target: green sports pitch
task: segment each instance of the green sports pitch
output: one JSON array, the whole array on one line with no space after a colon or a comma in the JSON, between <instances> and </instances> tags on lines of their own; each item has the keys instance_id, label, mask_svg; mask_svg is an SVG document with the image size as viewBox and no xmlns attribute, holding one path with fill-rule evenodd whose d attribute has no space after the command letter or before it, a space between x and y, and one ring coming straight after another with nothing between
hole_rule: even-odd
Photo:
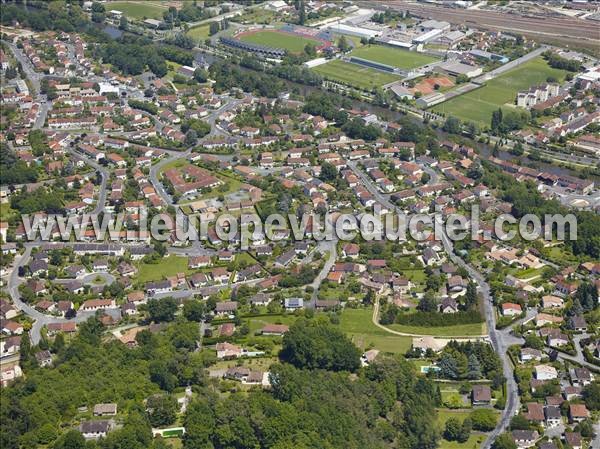
<instances>
[{"instance_id":1,"label":"green sports pitch","mask_svg":"<svg viewBox=\"0 0 600 449\"><path fill-rule=\"evenodd\" d=\"M338 60L334 60L325 64L313 68L314 71L320 74L327 80L336 81L361 89L370 90L401 79L399 76L359 65Z\"/></svg>"},{"instance_id":2,"label":"green sports pitch","mask_svg":"<svg viewBox=\"0 0 600 449\"><path fill-rule=\"evenodd\" d=\"M169 9L155 0L155 2L147 1L118 1L116 2L112 2L105 4L106 10L117 10L122 12L127 18L139 20L146 18L158 19L162 19L163 13Z\"/></svg>"},{"instance_id":3,"label":"green sports pitch","mask_svg":"<svg viewBox=\"0 0 600 449\"><path fill-rule=\"evenodd\" d=\"M307 44L319 46L323 43L318 40L303 37L298 35L272 30L264 30L240 35L238 39L242 41L270 47L284 49L294 53L299 53L303 51Z\"/></svg>"},{"instance_id":4,"label":"green sports pitch","mask_svg":"<svg viewBox=\"0 0 600 449\"><path fill-rule=\"evenodd\" d=\"M410 70L439 60L428 55L381 45L368 45L356 49L352 51L351 55L402 69Z\"/></svg>"},{"instance_id":5,"label":"green sports pitch","mask_svg":"<svg viewBox=\"0 0 600 449\"><path fill-rule=\"evenodd\" d=\"M475 122L485 126L490 124L492 113L500 107L510 108L514 103L517 93L534 85L546 82L549 77L553 77L560 81L564 80L567 71L551 68L542 57L538 57L522 64L511 70L487 82L486 85L433 107L434 111L456 116L462 120Z\"/></svg>"}]
</instances>

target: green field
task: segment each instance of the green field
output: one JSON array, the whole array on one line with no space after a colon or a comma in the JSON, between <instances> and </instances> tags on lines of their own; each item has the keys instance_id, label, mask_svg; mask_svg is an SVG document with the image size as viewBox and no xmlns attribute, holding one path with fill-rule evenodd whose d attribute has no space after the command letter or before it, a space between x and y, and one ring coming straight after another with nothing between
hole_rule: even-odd
<instances>
[{"instance_id":1,"label":"green field","mask_svg":"<svg viewBox=\"0 0 600 449\"><path fill-rule=\"evenodd\" d=\"M413 69L438 60L434 57L416 52L379 45L369 45L352 51L351 56L354 56L403 69Z\"/></svg>"},{"instance_id":2,"label":"green field","mask_svg":"<svg viewBox=\"0 0 600 449\"><path fill-rule=\"evenodd\" d=\"M189 29L186 33L187 35L196 41L203 41L209 37L209 32L210 24L205 24L207 25L203 25Z\"/></svg>"},{"instance_id":3,"label":"green field","mask_svg":"<svg viewBox=\"0 0 600 449\"><path fill-rule=\"evenodd\" d=\"M339 60L335 60L313 68L314 71L320 74L325 78L332 81L337 81L355 87L366 90L370 90L398 80L401 78L393 74L384 72Z\"/></svg>"},{"instance_id":4,"label":"green field","mask_svg":"<svg viewBox=\"0 0 600 449\"><path fill-rule=\"evenodd\" d=\"M139 267L139 273L138 271L137 281L144 283L145 282L161 280L168 276L173 276L181 272L188 274L192 271L188 269L188 261L187 257L173 256L168 257L160 260L158 263L154 264L141 263Z\"/></svg>"},{"instance_id":5,"label":"green field","mask_svg":"<svg viewBox=\"0 0 600 449\"><path fill-rule=\"evenodd\" d=\"M485 327L484 323L477 323L473 324L468 324L451 326L431 327L412 326L397 324L393 324L386 326L391 329L399 332L437 336L476 336L483 335L485 331Z\"/></svg>"},{"instance_id":6,"label":"green field","mask_svg":"<svg viewBox=\"0 0 600 449\"><path fill-rule=\"evenodd\" d=\"M433 107L433 111L449 114L467 121L472 121L489 126L493 111L504 105L509 109L514 104L517 92L537 84L544 83L548 77L552 76L562 81L566 75L566 71L549 67L542 57L538 57L521 65L490 81L483 87L459 96Z\"/></svg>"},{"instance_id":7,"label":"green field","mask_svg":"<svg viewBox=\"0 0 600 449\"><path fill-rule=\"evenodd\" d=\"M340 329L348 335L357 346L363 350L373 347L385 352L404 354L410 347L413 340L409 337L398 336L391 334L379 328L372 323L372 309L351 309L347 308L342 313L340 325Z\"/></svg>"},{"instance_id":8,"label":"green field","mask_svg":"<svg viewBox=\"0 0 600 449\"><path fill-rule=\"evenodd\" d=\"M265 30L241 36L238 38L242 41L277 48L281 48L296 53L302 52L307 44L318 46L322 43L320 41L299 36L275 31L269 30Z\"/></svg>"},{"instance_id":9,"label":"green field","mask_svg":"<svg viewBox=\"0 0 600 449\"><path fill-rule=\"evenodd\" d=\"M167 7L158 5L158 2L150 2L118 1L116 2L111 2L105 5L107 11L114 10L121 11L127 18L134 19L152 18L161 20L163 16L163 12L167 10Z\"/></svg>"}]
</instances>

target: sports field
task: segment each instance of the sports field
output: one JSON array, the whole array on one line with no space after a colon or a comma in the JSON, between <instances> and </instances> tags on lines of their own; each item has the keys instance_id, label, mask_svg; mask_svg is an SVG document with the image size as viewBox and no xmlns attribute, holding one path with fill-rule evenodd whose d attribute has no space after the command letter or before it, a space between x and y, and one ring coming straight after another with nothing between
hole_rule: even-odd
<instances>
[{"instance_id":1,"label":"sports field","mask_svg":"<svg viewBox=\"0 0 600 449\"><path fill-rule=\"evenodd\" d=\"M105 5L107 11L112 10L117 10L122 12L127 18L134 19L152 18L153 19L162 19L163 12L167 10L167 7L163 6L158 2L142 1L119 1L115 2L111 2Z\"/></svg>"},{"instance_id":2,"label":"sports field","mask_svg":"<svg viewBox=\"0 0 600 449\"><path fill-rule=\"evenodd\" d=\"M200 41L201 40L203 41L209 37L209 32L210 24L205 24L207 25L203 25L189 29L186 33L186 35L187 35L196 41Z\"/></svg>"},{"instance_id":3,"label":"sports field","mask_svg":"<svg viewBox=\"0 0 600 449\"><path fill-rule=\"evenodd\" d=\"M563 70L551 68L542 57L538 57L511 70L488 82L484 87L474 90L433 107L434 111L453 115L463 120L477 122L485 126L490 124L491 116L493 111L504 105L508 108L514 104L517 92L528 88L534 85L544 83L550 75L562 82L567 72Z\"/></svg>"},{"instance_id":4,"label":"sports field","mask_svg":"<svg viewBox=\"0 0 600 449\"><path fill-rule=\"evenodd\" d=\"M335 60L313 68L314 71L320 74L325 78L332 81L338 81L361 89L370 90L376 87L380 87L386 84L399 80L399 76L354 64L338 60Z\"/></svg>"},{"instance_id":5,"label":"sports field","mask_svg":"<svg viewBox=\"0 0 600 449\"><path fill-rule=\"evenodd\" d=\"M321 41L307 38L297 35L270 30L265 30L241 35L238 37L242 41L275 48L281 48L296 53L302 52L307 44L311 44L317 47L323 44Z\"/></svg>"},{"instance_id":6,"label":"sports field","mask_svg":"<svg viewBox=\"0 0 600 449\"><path fill-rule=\"evenodd\" d=\"M423 54L412 51L403 50L381 45L367 45L352 51L351 56L355 56L402 69L412 69L418 67L437 61L437 59L428 55Z\"/></svg>"}]
</instances>

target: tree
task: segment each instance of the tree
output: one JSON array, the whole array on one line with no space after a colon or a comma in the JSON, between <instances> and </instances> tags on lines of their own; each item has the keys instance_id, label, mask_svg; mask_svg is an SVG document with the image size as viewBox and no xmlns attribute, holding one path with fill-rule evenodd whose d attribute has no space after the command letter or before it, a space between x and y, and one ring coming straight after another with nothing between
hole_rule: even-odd
<instances>
[{"instance_id":1,"label":"tree","mask_svg":"<svg viewBox=\"0 0 600 449\"><path fill-rule=\"evenodd\" d=\"M317 54L315 45L309 43L305 45L304 49L304 53L308 56L312 58L316 57Z\"/></svg>"},{"instance_id":2,"label":"tree","mask_svg":"<svg viewBox=\"0 0 600 449\"><path fill-rule=\"evenodd\" d=\"M600 383L594 382L584 387L582 391L582 396L586 406L589 410L596 411L600 410Z\"/></svg>"},{"instance_id":3,"label":"tree","mask_svg":"<svg viewBox=\"0 0 600 449\"><path fill-rule=\"evenodd\" d=\"M298 15L299 17L298 21L300 25L304 25L306 18L305 4L304 0L300 0Z\"/></svg>"},{"instance_id":4,"label":"tree","mask_svg":"<svg viewBox=\"0 0 600 449\"><path fill-rule=\"evenodd\" d=\"M459 376L458 366L456 360L452 355L448 353L444 353L440 359L438 363L438 367L440 368L440 373L444 378L453 379L457 379Z\"/></svg>"},{"instance_id":5,"label":"tree","mask_svg":"<svg viewBox=\"0 0 600 449\"><path fill-rule=\"evenodd\" d=\"M456 441L459 437L462 429L462 425L458 418L452 417L446 421L445 426L444 433L443 435L446 440L451 441Z\"/></svg>"},{"instance_id":6,"label":"tree","mask_svg":"<svg viewBox=\"0 0 600 449\"><path fill-rule=\"evenodd\" d=\"M473 429L486 432L494 429L496 425L496 415L494 411L490 409L478 409L471 412L470 417L472 421L473 425Z\"/></svg>"},{"instance_id":7,"label":"tree","mask_svg":"<svg viewBox=\"0 0 600 449\"><path fill-rule=\"evenodd\" d=\"M517 449L517 446L511 434L505 432L497 437L495 441L493 442L492 449Z\"/></svg>"},{"instance_id":8,"label":"tree","mask_svg":"<svg viewBox=\"0 0 600 449\"><path fill-rule=\"evenodd\" d=\"M480 363L476 355L473 353L468 356L467 377L468 379L475 380L480 379L482 376Z\"/></svg>"},{"instance_id":9,"label":"tree","mask_svg":"<svg viewBox=\"0 0 600 449\"><path fill-rule=\"evenodd\" d=\"M178 408L178 403L176 398L172 395L160 394L156 394L149 397L146 404L146 408L149 420L153 427L170 425L174 423L176 419Z\"/></svg>"},{"instance_id":10,"label":"tree","mask_svg":"<svg viewBox=\"0 0 600 449\"><path fill-rule=\"evenodd\" d=\"M24 332L21 337L20 348L20 359L23 364L29 361L31 357L31 343L30 341L29 332Z\"/></svg>"},{"instance_id":11,"label":"tree","mask_svg":"<svg viewBox=\"0 0 600 449\"><path fill-rule=\"evenodd\" d=\"M59 438L57 442L54 446L54 449L85 449L86 445L85 439L81 433L74 429L70 429L72 430L67 431L63 436Z\"/></svg>"},{"instance_id":12,"label":"tree","mask_svg":"<svg viewBox=\"0 0 600 449\"><path fill-rule=\"evenodd\" d=\"M337 170L331 163L327 162L323 162L321 166L321 172L319 177L322 181L330 183L335 180L338 176L338 174Z\"/></svg>"},{"instance_id":13,"label":"tree","mask_svg":"<svg viewBox=\"0 0 600 449\"><path fill-rule=\"evenodd\" d=\"M129 26L127 18L123 15L120 20L119 27L120 30L127 31Z\"/></svg>"},{"instance_id":14,"label":"tree","mask_svg":"<svg viewBox=\"0 0 600 449\"><path fill-rule=\"evenodd\" d=\"M189 147L195 146L197 144L198 138L197 133L195 130L191 129L189 130L188 130L185 137L184 144Z\"/></svg>"},{"instance_id":15,"label":"tree","mask_svg":"<svg viewBox=\"0 0 600 449\"><path fill-rule=\"evenodd\" d=\"M438 306L436 298L434 293L430 290L425 293L422 298L419 302L417 306L417 310L424 312L433 312L437 311Z\"/></svg>"},{"instance_id":16,"label":"tree","mask_svg":"<svg viewBox=\"0 0 600 449\"><path fill-rule=\"evenodd\" d=\"M183 314L186 319L190 321L200 322L203 318L206 312L206 308L203 302L193 300L189 300L184 303L183 310Z\"/></svg>"},{"instance_id":17,"label":"tree","mask_svg":"<svg viewBox=\"0 0 600 449\"><path fill-rule=\"evenodd\" d=\"M149 315L151 320L155 322L167 322L173 320L178 306L177 301L172 297L165 297L167 298L157 299L153 298L148 301L148 309Z\"/></svg>"},{"instance_id":18,"label":"tree","mask_svg":"<svg viewBox=\"0 0 600 449\"><path fill-rule=\"evenodd\" d=\"M194 79L199 83L205 83L208 79L208 72L205 70L201 68L196 68L194 72Z\"/></svg>"},{"instance_id":19,"label":"tree","mask_svg":"<svg viewBox=\"0 0 600 449\"><path fill-rule=\"evenodd\" d=\"M502 123L503 117L502 109L498 108L497 110L493 111L491 121L491 128L494 132L498 131Z\"/></svg>"},{"instance_id":20,"label":"tree","mask_svg":"<svg viewBox=\"0 0 600 449\"><path fill-rule=\"evenodd\" d=\"M343 34L338 41L338 48L339 48L341 52L345 53L349 51L351 48L350 44L349 44L347 39Z\"/></svg>"},{"instance_id":21,"label":"tree","mask_svg":"<svg viewBox=\"0 0 600 449\"><path fill-rule=\"evenodd\" d=\"M301 319L292 325L284 337L280 357L297 367L302 368L315 369L319 368L335 371L355 371L360 365L360 350L340 331L327 323L311 321Z\"/></svg>"},{"instance_id":22,"label":"tree","mask_svg":"<svg viewBox=\"0 0 600 449\"><path fill-rule=\"evenodd\" d=\"M575 294L575 299L577 299L585 312L593 310L598 306L598 291L594 284L588 282L584 282L580 284Z\"/></svg>"},{"instance_id":23,"label":"tree","mask_svg":"<svg viewBox=\"0 0 600 449\"><path fill-rule=\"evenodd\" d=\"M468 309L475 307L477 303L477 290L476 285L475 283L471 281L467 286L466 293L464 299L465 303L465 307Z\"/></svg>"},{"instance_id":24,"label":"tree","mask_svg":"<svg viewBox=\"0 0 600 449\"><path fill-rule=\"evenodd\" d=\"M449 116L446 120L443 126L443 130L449 133L454 134L460 134L461 132L461 123L459 119L453 116Z\"/></svg>"},{"instance_id":25,"label":"tree","mask_svg":"<svg viewBox=\"0 0 600 449\"><path fill-rule=\"evenodd\" d=\"M220 31L220 26L218 22L214 21L210 23L209 30L209 34L210 36L214 35Z\"/></svg>"}]
</instances>

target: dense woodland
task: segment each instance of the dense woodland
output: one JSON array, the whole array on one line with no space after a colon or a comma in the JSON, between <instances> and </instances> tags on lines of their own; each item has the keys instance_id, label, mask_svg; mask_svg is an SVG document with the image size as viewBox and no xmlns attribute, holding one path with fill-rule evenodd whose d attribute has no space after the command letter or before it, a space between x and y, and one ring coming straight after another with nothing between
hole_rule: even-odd
<instances>
[{"instance_id":1,"label":"dense woodland","mask_svg":"<svg viewBox=\"0 0 600 449\"><path fill-rule=\"evenodd\" d=\"M194 352L198 329L197 324L178 318L159 333L144 331L137 334L138 348L127 348L117 341L107 341L102 335L103 327L96 318L81 325L80 333L67 346L61 336L49 346L59 356L53 369L37 367L27 341L22 344L23 363L27 376L10 388L3 389L0 407L0 444L3 448L34 447L40 443L56 449L99 448L164 448L162 441L152 442L150 424L172 424L174 420L173 391L187 385L193 385L194 398L182 420L186 428L183 448L353 448L360 449L379 448L434 449L440 436L431 424L435 418L434 407L440 404L439 392L430 380L416 376L412 365L400 357L386 357L367 368L359 369L359 352L345 336L324 322L300 320L285 338L280 362L270 368L272 390L253 389L248 393L223 394L214 382L205 377L204 370L215 359L211 351ZM110 433L107 439L85 445L79 435L71 430L81 407L115 400L125 417L123 427ZM152 412L147 411L143 401L149 397Z\"/></svg>"}]
</instances>

